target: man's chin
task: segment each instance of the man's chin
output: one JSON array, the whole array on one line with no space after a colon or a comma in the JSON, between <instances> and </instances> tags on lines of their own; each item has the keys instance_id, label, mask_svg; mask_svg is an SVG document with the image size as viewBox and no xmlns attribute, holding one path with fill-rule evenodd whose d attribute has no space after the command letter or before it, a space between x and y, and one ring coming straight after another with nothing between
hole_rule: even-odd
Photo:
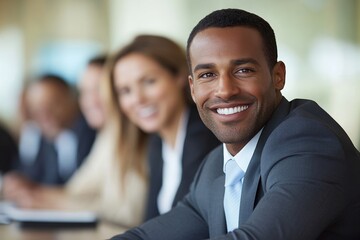
<instances>
[{"instance_id":1,"label":"man's chin","mask_svg":"<svg viewBox=\"0 0 360 240\"><path fill-rule=\"evenodd\" d=\"M228 145L237 145L241 146L246 145L246 143L252 138L248 136L250 135L248 134L244 134L244 132L242 131L238 131L235 129L231 129L233 130L219 132L215 133L214 131L215 136L223 143L227 144Z\"/></svg>"},{"instance_id":2,"label":"man's chin","mask_svg":"<svg viewBox=\"0 0 360 240\"><path fill-rule=\"evenodd\" d=\"M223 133L221 134L215 134L215 135L219 140L220 141L223 143L228 144L236 144L242 141L236 136L234 136L224 135ZM231 133L234 135L234 132Z\"/></svg>"}]
</instances>

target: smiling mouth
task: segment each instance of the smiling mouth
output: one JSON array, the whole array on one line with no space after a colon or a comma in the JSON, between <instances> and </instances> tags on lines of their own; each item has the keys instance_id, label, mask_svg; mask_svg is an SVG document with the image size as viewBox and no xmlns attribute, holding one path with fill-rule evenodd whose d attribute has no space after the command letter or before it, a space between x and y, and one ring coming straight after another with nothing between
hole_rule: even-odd
<instances>
[{"instance_id":1,"label":"smiling mouth","mask_svg":"<svg viewBox=\"0 0 360 240\"><path fill-rule=\"evenodd\" d=\"M156 112L156 108L154 107L144 107L146 108L142 108L138 111L138 115L143 118L146 118L151 116Z\"/></svg>"},{"instance_id":2,"label":"smiling mouth","mask_svg":"<svg viewBox=\"0 0 360 240\"><path fill-rule=\"evenodd\" d=\"M249 105L242 105L244 106L240 106L229 108L219 108L216 110L218 114L223 115L229 115L237 113L244 111L249 108Z\"/></svg>"}]
</instances>

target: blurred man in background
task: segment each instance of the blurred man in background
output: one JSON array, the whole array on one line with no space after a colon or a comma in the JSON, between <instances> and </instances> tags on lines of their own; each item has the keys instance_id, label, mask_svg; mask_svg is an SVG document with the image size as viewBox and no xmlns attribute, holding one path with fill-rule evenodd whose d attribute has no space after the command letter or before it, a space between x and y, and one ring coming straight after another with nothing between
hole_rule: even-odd
<instances>
[{"instance_id":1,"label":"blurred man in background","mask_svg":"<svg viewBox=\"0 0 360 240\"><path fill-rule=\"evenodd\" d=\"M64 184L81 164L89 152L93 143L95 136L95 131L89 127L79 108L76 95L70 85L63 79L58 76L52 75L45 75L29 86L25 98L30 118L35 126L34 129L38 128L40 134L38 139L28 139L26 142L30 144L37 142L36 146L32 148L31 154L20 154L20 158L16 168L19 172L34 182L50 185L59 185ZM19 179L19 176L13 177Z\"/></svg>"},{"instance_id":2,"label":"blurred man in background","mask_svg":"<svg viewBox=\"0 0 360 240\"><path fill-rule=\"evenodd\" d=\"M81 110L84 115L87 122L92 128L98 130L104 126L105 122L105 109L102 102L102 99L100 99L100 92L101 90L99 82L102 77L103 72L106 61L106 55L100 55L89 60L88 64L80 80L78 86L79 94L79 102Z\"/></svg>"}]
</instances>

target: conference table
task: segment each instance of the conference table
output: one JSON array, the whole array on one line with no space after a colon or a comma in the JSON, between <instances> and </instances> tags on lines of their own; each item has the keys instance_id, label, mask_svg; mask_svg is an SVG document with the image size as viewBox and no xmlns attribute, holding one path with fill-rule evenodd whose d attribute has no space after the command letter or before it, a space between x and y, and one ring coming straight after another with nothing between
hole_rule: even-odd
<instances>
[{"instance_id":1,"label":"conference table","mask_svg":"<svg viewBox=\"0 0 360 240\"><path fill-rule=\"evenodd\" d=\"M86 211L68 212L53 210L19 209L13 204L5 201L1 201L0 197L0 240L83 240L101 240L108 239L117 234L124 232L126 228L111 222L102 220L96 217L95 213Z\"/></svg>"},{"instance_id":2,"label":"conference table","mask_svg":"<svg viewBox=\"0 0 360 240\"><path fill-rule=\"evenodd\" d=\"M93 227L67 228L43 228L37 227L38 228L21 227L18 223L14 222L9 224L0 224L0 239L3 240L74 240L101 240L108 239L116 234L117 234L122 232L126 230L120 226L108 223L100 222L95 226Z\"/></svg>"}]
</instances>

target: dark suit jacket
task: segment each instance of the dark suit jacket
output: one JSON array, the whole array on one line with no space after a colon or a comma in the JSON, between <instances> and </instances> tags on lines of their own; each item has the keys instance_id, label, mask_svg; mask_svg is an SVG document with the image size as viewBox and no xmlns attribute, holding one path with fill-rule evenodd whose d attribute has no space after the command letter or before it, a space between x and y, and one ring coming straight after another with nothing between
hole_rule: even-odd
<instances>
[{"instance_id":1,"label":"dark suit jacket","mask_svg":"<svg viewBox=\"0 0 360 240\"><path fill-rule=\"evenodd\" d=\"M224 180L222 147L217 148L209 155L197 174L192 185L190 192L171 212L147 222L139 227L113 239L147 239L186 240L207 238L216 239L289 239L293 240L330 239L360 239L360 155L340 126L324 111L314 102L306 100L295 100L290 103L284 98L275 112L264 128L244 178L239 220L239 228L230 233L226 234L226 224L223 208Z\"/></svg>"},{"instance_id":2,"label":"dark suit jacket","mask_svg":"<svg viewBox=\"0 0 360 240\"><path fill-rule=\"evenodd\" d=\"M41 137L39 149L35 159L33 160L31 165L25 164L20 160L17 167L20 172L25 175L32 180L39 183L50 185L61 185L65 183L71 176L74 171L80 166L89 152L95 139L96 134L95 130L91 129L82 115L75 121L71 130L74 132L78 139L78 146L76 154L76 167L66 178L62 177L59 173L58 166L58 161L57 154L53 142L49 142L43 137Z\"/></svg>"},{"instance_id":3,"label":"dark suit jacket","mask_svg":"<svg viewBox=\"0 0 360 240\"><path fill-rule=\"evenodd\" d=\"M182 161L182 172L181 181L177 191L173 202L173 206L188 193L191 183L198 168L206 155L221 143L219 141L209 129L205 127L199 116L196 106L191 106L189 112L189 117L186 129L186 133L183 150ZM162 156L162 139L157 135L153 135L150 139L148 153L149 155L148 160L150 172L150 186L145 219L147 220L159 215L159 212L157 204L157 198L162 186L163 159Z\"/></svg>"},{"instance_id":4,"label":"dark suit jacket","mask_svg":"<svg viewBox=\"0 0 360 240\"><path fill-rule=\"evenodd\" d=\"M1 125L0 126L0 173L5 173L11 170L17 158L18 153L17 148L17 144L13 137L6 128Z\"/></svg>"}]
</instances>

